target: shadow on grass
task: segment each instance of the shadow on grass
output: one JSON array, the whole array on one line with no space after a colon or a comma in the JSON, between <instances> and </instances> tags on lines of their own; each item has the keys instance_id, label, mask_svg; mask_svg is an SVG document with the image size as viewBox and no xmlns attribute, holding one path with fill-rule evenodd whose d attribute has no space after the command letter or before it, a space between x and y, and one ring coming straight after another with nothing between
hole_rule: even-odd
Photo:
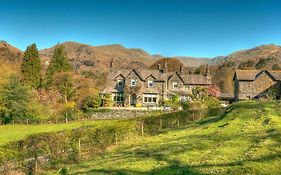
<instances>
[{"instance_id":1,"label":"shadow on grass","mask_svg":"<svg viewBox=\"0 0 281 175\"><path fill-rule=\"evenodd\" d=\"M70 174L72 175L76 175L91 174L95 175L96 174L103 175L101 174L108 175L153 175L203 175L203 174L191 169L189 166L182 165L178 162L180 161L173 161L169 160L169 165L158 168L153 169L149 171L142 171L123 169L93 169L95 168L85 171L80 171L76 173Z\"/></svg>"}]
</instances>

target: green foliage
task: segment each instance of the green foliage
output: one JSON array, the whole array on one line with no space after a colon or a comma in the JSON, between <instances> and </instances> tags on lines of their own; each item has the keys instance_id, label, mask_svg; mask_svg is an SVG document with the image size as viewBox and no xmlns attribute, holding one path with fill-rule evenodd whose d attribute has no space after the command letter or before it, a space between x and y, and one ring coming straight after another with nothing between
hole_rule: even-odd
<instances>
[{"instance_id":1,"label":"green foliage","mask_svg":"<svg viewBox=\"0 0 281 175\"><path fill-rule=\"evenodd\" d=\"M61 72L71 71L73 69L68 61L67 55L65 51L63 46L62 45L58 45L55 49L53 56L47 69L46 74L46 80L45 78L46 83L46 87L50 85L52 83L53 79L53 77L56 73Z\"/></svg>"},{"instance_id":2,"label":"green foliage","mask_svg":"<svg viewBox=\"0 0 281 175\"><path fill-rule=\"evenodd\" d=\"M93 109L95 109L101 106L102 102L102 100L100 96L96 95L97 96L88 96L84 99L83 99L82 103L81 108L84 112L89 112Z\"/></svg>"},{"instance_id":3,"label":"green foliage","mask_svg":"<svg viewBox=\"0 0 281 175\"><path fill-rule=\"evenodd\" d=\"M268 63L269 60L267 59L260 59L256 65L255 66L256 69L260 69L265 68L265 67Z\"/></svg>"},{"instance_id":4,"label":"green foliage","mask_svg":"<svg viewBox=\"0 0 281 175\"><path fill-rule=\"evenodd\" d=\"M0 108L1 122L5 124L18 121L21 121L25 119L27 114L27 109L29 98L29 93L26 87L22 86L18 77L14 75L9 76L9 80L3 87L0 91Z\"/></svg>"},{"instance_id":5,"label":"green foliage","mask_svg":"<svg viewBox=\"0 0 281 175\"><path fill-rule=\"evenodd\" d=\"M281 66L278 64L274 64L273 63L272 70L281 70Z\"/></svg>"},{"instance_id":6,"label":"green foliage","mask_svg":"<svg viewBox=\"0 0 281 175\"><path fill-rule=\"evenodd\" d=\"M220 107L220 103L218 99L214 97L210 96L206 96L208 97L205 97L203 101L202 100L204 107L211 108L215 108Z\"/></svg>"},{"instance_id":7,"label":"green foliage","mask_svg":"<svg viewBox=\"0 0 281 175\"><path fill-rule=\"evenodd\" d=\"M192 90L192 96L193 102L190 103L190 109L207 108L216 108L220 106L220 104L219 100L215 97L214 97L212 93L210 93L210 89L197 87Z\"/></svg>"},{"instance_id":8,"label":"green foliage","mask_svg":"<svg viewBox=\"0 0 281 175\"><path fill-rule=\"evenodd\" d=\"M188 110L189 108L189 102L187 101L182 101L181 104L182 109L184 110Z\"/></svg>"},{"instance_id":9,"label":"green foliage","mask_svg":"<svg viewBox=\"0 0 281 175\"><path fill-rule=\"evenodd\" d=\"M221 66L226 67L235 67L236 65L236 63L232 61L228 61L222 64L224 65Z\"/></svg>"},{"instance_id":10,"label":"green foliage","mask_svg":"<svg viewBox=\"0 0 281 175\"><path fill-rule=\"evenodd\" d=\"M68 175L68 169L65 167L63 168L59 171L59 175Z\"/></svg>"},{"instance_id":11,"label":"green foliage","mask_svg":"<svg viewBox=\"0 0 281 175\"><path fill-rule=\"evenodd\" d=\"M50 119L51 113L49 105L45 104L42 103L37 100L33 99L31 99L27 106L27 110L26 123L42 123Z\"/></svg>"},{"instance_id":12,"label":"green foliage","mask_svg":"<svg viewBox=\"0 0 281 175\"><path fill-rule=\"evenodd\" d=\"M73 79L72 75L67 73L59 73L55 75L54 74L52 85L51 83L51 87L53 87L61 94L62 100L66 103L73 97L75 96L75 91Z\"/></svg>"},{"instance_id":13,"label":"green foliage","mask_svg":"<svg viewBox=\"0 0 281 175\"><path fill-rule=\"evenodd\" d=\"M23 75L23 79L25 83L29 85L33 88L38 89L41 85L41 66L40 62L39 53L35 44L31 44L33 45L28 46L25 52L24 53L23 61L22 63L21 70Z\"/></svg>"},{"instance_id":14,"label":"green foliage","mask_svg":"<svg viewBox=\"0 0 281 175\"><path fill-rule=\"evenodd\" d=\"M250 60L243 62L239 64L238 68L241 69L246 69L251 68L255 65L255 61L253 60Z\"/></svg>"},{"instance_id":15,"label":"green foliage","mask_svg":"<svg viewBox=\"0 0 281 175\"><path fill-rule=\"evenodd\" d=\"M181 105L180 104L179 96L178 95L174 95L168 100L164 101L164 105L167 106L171 107L174 111L178 110Z\"/></svg>"},{"instance_id":16,"label":"green foliage","mask_svg":"<svg viewBox=\"0 0 281 175\"><path fill-rule=\"evenodd\" d=\"M111 107L113 104L111 94L103 94L102 101L102 107Z\"/></svg>"}]
</instances>

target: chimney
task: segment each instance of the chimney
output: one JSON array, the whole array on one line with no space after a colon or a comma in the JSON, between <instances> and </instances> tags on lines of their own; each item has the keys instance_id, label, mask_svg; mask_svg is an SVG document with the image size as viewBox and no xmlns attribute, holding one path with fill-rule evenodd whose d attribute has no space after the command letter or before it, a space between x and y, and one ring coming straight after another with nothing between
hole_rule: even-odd
<instances>
[{"instance_id":1,"label":"chimney","mask_svg":"<svg viewBox=\"0 0 281 175\"><path fill-rule=\"evenodd\" d=\"M113 68L114 64L113 66L114 62L114 59L112 58L110 62L110 68Z\"/></svg>"},{"instance_id":2,"label":"chimney","mask_svg":"<svg viewBox=\"0 0 281 175\"><path fill-rule=\"evenodd\" d=\"M161 64L158 64L158 70L161 71Z\"/></svg>"},{"instance_id":3,"label":"chimney","mask_svg":"<svg viewBox=\"0 0 281 175\"><path fill-rule=\"evenodd\" d=\"M206 68L206 75L204 76L209 77L210 77L209 65L207 63Z\"/></svg>"},{"instance_id":4,"label":"chimney","mask_svg":"<svg viewBox=\"0 0 281 175\"><path fill-rule=\"evenodd\" d=\"M164 58L164 72L167 73L168 71L168 65L166 61L166 58Z\"/></svg>"},{"instance_id":5,"label":"chimney","mask_svg":"<svg viewBox=\"0 0 281 175\"><path fill-rule=\"evenodd\" d=\"M180 72L182 75L183 72L183 68L181 64L180 66Z\"/></svg>"}]
</instances>

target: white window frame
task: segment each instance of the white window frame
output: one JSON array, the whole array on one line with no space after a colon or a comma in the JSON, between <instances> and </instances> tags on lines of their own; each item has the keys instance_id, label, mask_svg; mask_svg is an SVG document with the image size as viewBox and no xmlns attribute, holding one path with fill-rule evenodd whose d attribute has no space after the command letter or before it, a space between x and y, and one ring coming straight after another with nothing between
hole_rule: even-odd
<instances>
[{"instance_id":1,"label":"white window frame","mask_svg":"<svg viewBox=\"0 0 281 175\"><path fill-rule=\"evenodd\" d=\"M132 79L131 82L131 86L136 86L137 82L136 79Z\"/></svg>"},{"instance_id":2,"label":"white window frame","mask_svg":"<svg viewBox=\"0 0 281 175\"><path fill-rule=\"evenodd\" d=\"M156 94L143 94L143 103L157 103L158 95Z\"/></svg>"},{"instance_id":3,"label":"white window frame","mask_svg":"<svg viewBox=\"0 0 281 175\"><path fill-rule=\"evenodd\" d=\"M149 88L154 87L154 81L152 80L148 80L148 86Z\"/></svg>"},{"instance_id":4,"label":"white window frame","mask_svg":"<svg viewBox=\"0 0 281 175\"><path fill-rule=\"evenodd\" d=\"M178 84L180 84L176 81L175 80L172 84L172 88L174 89L178 88ZM176 85L176 86L175 87L175 85Z\"/></svg>"},{"instance_id":5,"label":"white window frame","mask_svg":"<svg viewBox=\"0 0 281 175\"><path fill-rule=\"evenodd\" d=\"M124 95L121 91L120 93L113 93L112 98L113 102L124 102Z\"/></svg>"},{"instance_id":6,"label":"white window frame","mask_svg":"<svg viewBox=\"0 0 281 175\"><path fill-rule=\"evenodd\" d=\"M117 86L119 87L123 87L124 85L124 80L122 79L118 79L117 82ZM122 85L118 84L121 82L122 82Z\"/></svg>"}]
</instances>

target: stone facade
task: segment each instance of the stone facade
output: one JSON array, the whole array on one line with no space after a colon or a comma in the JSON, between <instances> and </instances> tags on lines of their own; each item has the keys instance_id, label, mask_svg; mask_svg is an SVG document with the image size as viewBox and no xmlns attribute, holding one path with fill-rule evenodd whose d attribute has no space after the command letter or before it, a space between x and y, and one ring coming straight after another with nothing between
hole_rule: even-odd
<instances>
[{"instance_id":1,"label":"stone facade","mask_svg":"<svg viewBox=\"0 0 281 175\"><path fill-rule=\"evenodd\" d=\"M200 86L207 87L211 85L211 81L209 72L207 71L205 76L203 75L199 75L189 74L185 75L180 72L168 72L164 70L160 69L156 70L138 70L134 69L130 70L126 69L111 69L109 73L107 78L106 87L101 94L111 94L114 106L158 106L166 99L173 95L177 94L181 96L181 97L185 97L189 95L194 87Z\"/></svg>"},{"instance_id":2,"label":"stone facade","mask_svg":"<svg viewBox=\"0 0 281 175\"><path fill-rule=\"evenodd\" d=\"M273 92L273 93L278 99L280 96L280 84L281 72L279 71L256 70L255 70L238 70L235 72L234 79L234 97L236 101L241 100L259 98L263 96L266 96Z\"/></svg>"}]
</instances>

